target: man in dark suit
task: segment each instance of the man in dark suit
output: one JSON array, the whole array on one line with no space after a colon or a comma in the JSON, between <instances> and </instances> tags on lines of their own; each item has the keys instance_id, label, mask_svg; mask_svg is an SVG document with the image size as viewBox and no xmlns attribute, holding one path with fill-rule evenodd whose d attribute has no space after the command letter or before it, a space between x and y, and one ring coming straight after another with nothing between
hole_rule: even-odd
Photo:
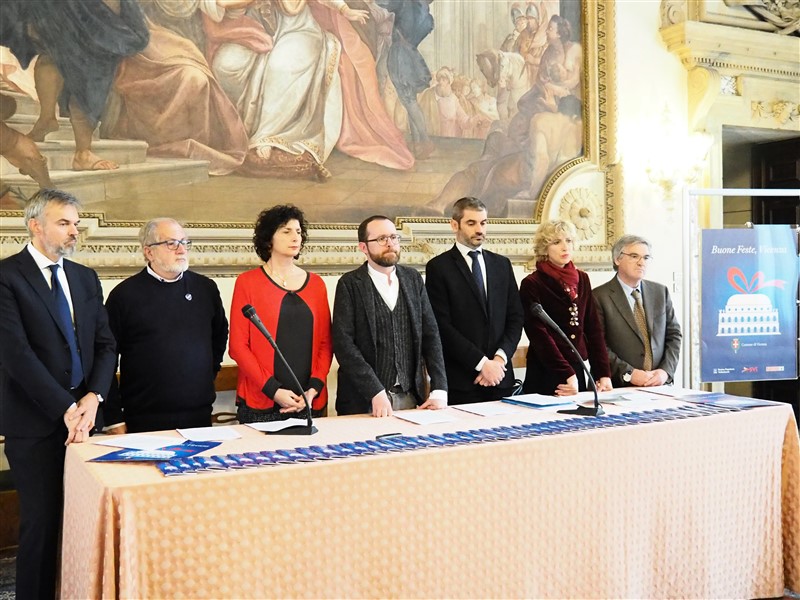
<instances>
[{"instance_id":1,"label":"man in dark suit","mask_svg":"<svg viewBox=\"0 0 800 600\"><path fill-rule=\"evenodd\" d=\"M669 292L665 286L645 279L647 266L651 259L651 244L645 239L635 235L626 235L619 239L612 248L613 267L617 274L613 279L593 290L594 298L603 324L614 386L654 386L671 383L678 365L682 337L681 328L676 318Z\"/></svg>"},{"instance_id":2,"label":"man in dark suit","mask_svg":"<svg viewBox=\"0 0 800 600\"><path fill-rule=\"evenodd\" d=\"M98 406L108 391L115 366L115 345L105 312L100 282L95 271L65 259L75 250L78 236L78 200L64 192L42 189L26 205L25 218L31 240L21 252L0 262L0 434L5 435L5 449L20 501L20 534L16 568L16 598L55 598L56 589L58 545L63 503L63 470L66 444L86 441L94 425Z\"/></svg>"},{"instance_id":3,"label":"man in dark suit","mask_svg":"<svg viewBox=\"0 0 800 600\"><path fill-rule=\"evenodd\" d=\"M524 318L518 290L511 263L507 258L483 249L488 219L485 204L474 197L465 197L455 202L450 224L456 236L456 243L452 248L429 261L426 268L426 286L438 325L442 343L449 389L449 404L458 404L497 400L513 393L514 375L510 362L521 336Z\"/></svg>"},{"instance_id":4,"label":"man in dark suit","mask_svg":"<svg viewBox=\"0 0 800 600\"><path fill-rule=\"evenodd\" d=\"M359 248L368 259L361 267L342 276L336 288L332 326L334 352L339 363L336 410L339 415L371 413L375 417L391 416L393 411L413 408L438 409L447 407L447 383L439 333L422 278L416 270L396 264L400 258L400 237L393 222L384 216L371 216L358 227ZM430 380L430 394L427 393L426 370Z\"/></svg>"}]
</instances>

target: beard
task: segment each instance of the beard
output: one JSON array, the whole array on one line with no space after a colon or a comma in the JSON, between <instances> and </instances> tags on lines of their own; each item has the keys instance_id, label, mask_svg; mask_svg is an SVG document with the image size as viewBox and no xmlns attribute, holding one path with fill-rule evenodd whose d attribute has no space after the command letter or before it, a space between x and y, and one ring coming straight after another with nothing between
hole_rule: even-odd
<instances>
[{"instance_id":1,"label":"beard","mask_svg":"<svg viewBox=\"0 0 800 600\"><path fill-rule=\"evenodd\" d=\"M77 246L77 237L56 245L44 242L43 244L48 252L54 255L62 257L69 257L73 255Z\"/></svg>"},{"instance_id":2,"label":"beard","mask_svg":"<svg viewBox=\"0 0 800 600\"><path fill-rule=\"evenodd\" d=\"M176 276L184 272L189 268L188 259L182 261L178 260L171 263L159 260L154 260L153 264L158 267L161 271L172 274Z\"/></svg>"},{"instance_id":3,"label":"beard","mask_svg":"<svg viewBox=\"0 0 800 600\"><path fill-rule=\"evenodd\" d=\"M370 252L370 257L377 265L384 267L393 267L398 263L401 255L401 250L397 249L396 251L390 251L393 253L383 252L379 254L374 254Z\"/></svg>"}]
</instances>

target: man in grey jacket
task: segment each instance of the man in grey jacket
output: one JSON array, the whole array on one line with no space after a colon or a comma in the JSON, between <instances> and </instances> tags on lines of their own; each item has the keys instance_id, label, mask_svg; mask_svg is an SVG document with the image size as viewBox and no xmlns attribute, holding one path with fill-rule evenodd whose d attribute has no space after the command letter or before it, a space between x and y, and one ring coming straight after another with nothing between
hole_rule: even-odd
<instances>
[{"instance_id":1,"label":"man in grey jacket","mask_svg":"<svg viewBox=\"0 0 800 600\"><path fill-rule=\"evenodd\" d=\"M676 318L669 292L664 285L644 279L647 267L651 259L651 245L646 239L635 235L626 235L619 239L612 248L613 267L617 274L613 279L594 289L594 296L604 330L614 386L654 386L671 383L678 365L682 337L681 328Z\"/></svg>"}]
</instances>

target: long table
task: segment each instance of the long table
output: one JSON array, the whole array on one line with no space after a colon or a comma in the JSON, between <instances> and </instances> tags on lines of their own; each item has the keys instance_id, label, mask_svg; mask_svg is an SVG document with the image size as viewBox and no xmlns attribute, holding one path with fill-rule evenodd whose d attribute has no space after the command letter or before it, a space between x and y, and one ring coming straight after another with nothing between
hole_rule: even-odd
<instances>
[{"instance_id":1,"label":"long table","mask_svg":"<svg viewBox=\"0 0 800 600\"><path fill-rule=\"evenodd\" d=\"M800 590L800 446L797 428L790 406L775 406L687 419L497 442L236 471L214 472L166 478L152 465L86 462L111 450L94 444L70 445L67 450L61 593L62 598L266 598L270 597L351 598L777 597L787 587ZM314 437L267 436L240 425L241 437L206 454L221 454L368 439L384 433L443 432L565 418L552 412L523 409L512 415L481 417L448 408L459 421L422 427L393 418L343 417L320 419Z\"/></svg>"}]
</instances>

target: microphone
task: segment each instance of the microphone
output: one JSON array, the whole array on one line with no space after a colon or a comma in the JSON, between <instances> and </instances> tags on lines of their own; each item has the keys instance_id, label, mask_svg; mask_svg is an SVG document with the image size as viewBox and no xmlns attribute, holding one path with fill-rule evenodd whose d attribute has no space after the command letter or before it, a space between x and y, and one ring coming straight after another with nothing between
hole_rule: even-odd
<instances>
[{"instance_id":1,"label":"microphone","mask_svg":"<svg viewBox=\"0 0 800 600\"><path fill-rule=\"evenodd\" d=\"M598 395L596 383L580 354L567 335L562 330L549 316L538 301L531 304L531 310L532 314L557 333L569 346L580 363L590 382L594 395L594 407L589 407L579 406L574 409L567 409L556 411L561 414L569 414L585 416L600 416L604 414L604 411L598 400Z\"/></svg>"},{"instance_id":2,"label":"microphone","mask_svg":"<svg viewBox=\"0 0 800 600\"><path fill-rule=\"evenodd\" d=\"M278 434L303 435L311 435L318 432L318 429L313 425L311 407L302 386L298 380L293 370L286 360L273 338L263 323L252 305L248 304L242 307L242 313L265 337L273 348L278 357L290 374L297 389L304 400L306 408L307 420L307 425L296 425L288 427L277 432Z\"/></svg>"}]
</instances>

